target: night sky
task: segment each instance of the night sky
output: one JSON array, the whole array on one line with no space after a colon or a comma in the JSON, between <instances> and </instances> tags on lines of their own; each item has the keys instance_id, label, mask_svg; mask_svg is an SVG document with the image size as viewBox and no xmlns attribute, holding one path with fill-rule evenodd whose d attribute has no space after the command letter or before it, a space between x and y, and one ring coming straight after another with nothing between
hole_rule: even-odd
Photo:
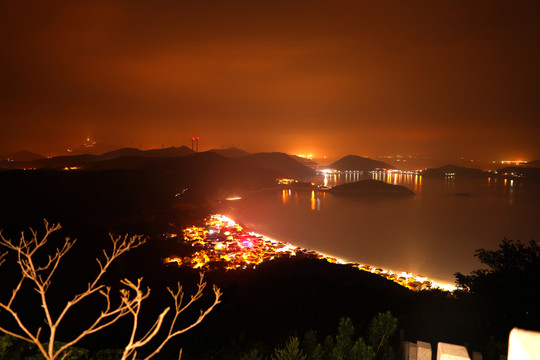
<instances>
[{"instance_id":1,"label":"night sky","mask_svg":"<svg viewBox=\"0 0 540 360\"><path fill-rule=\"evenodd\" d=\"M540 3L536 1L455 0L449 1L289 1L205 1L16 1L0 0L0 154L26 149L37 152L54 154L84 141L87 137L116 146L140 146L144 149L191 144L191 136L201 137L201 150L233 146L249 151L278 151L336 157L351 154L374 156L419 154L450 158L460 156L490 160L540 159Z\"/></svg>"}]
</instances>

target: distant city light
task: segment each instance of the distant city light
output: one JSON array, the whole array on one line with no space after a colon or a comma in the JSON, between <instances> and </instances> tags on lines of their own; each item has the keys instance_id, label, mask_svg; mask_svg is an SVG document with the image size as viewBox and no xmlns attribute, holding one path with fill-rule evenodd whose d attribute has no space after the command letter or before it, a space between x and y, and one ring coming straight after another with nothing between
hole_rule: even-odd
<instances>
[{"instance_id":1,"label":"distant city light","mask_svg":"<svg viewBox=\"0 0 540 360\"><path fill-rule=\"evenodd\" d=\"M228 197L224 200L231 201L239 200L243 199L239 196L231 196L233 197Z\"/></svg>"},{"instance_id":2,"label":"distant city light","mask_svg":"<svg viewBox=\"0 0 540 360\"><path fill-rule=\"evenodd\" d=\"M298 183L298 180L285 178L281 178L283 179L277 179L278 184L284 185L288 185L296 183Z\"/></svg>"},{"instance_id":3,"label":"distant city light","mask_svg":"<svg viewBox=\"0 0 540 360\"><path fill-rule=\"evenodd\" d=\"M526 162L528 161L520 160L503 160L505 161L500 161L501 164L506 165L520 165L528 163Z\"/></svg>"},{"instance_id":4,"label":"distant city light","mask_svg":"<svg viewBox=\"0 0 540 360\"><path fill-rule=\"evenodd\" d=\"M85 148L90 148L95 146L96 145L96 141L91 140L90 137L87 137L85 143L83 144Z\"/></svg>"}]
</instances>

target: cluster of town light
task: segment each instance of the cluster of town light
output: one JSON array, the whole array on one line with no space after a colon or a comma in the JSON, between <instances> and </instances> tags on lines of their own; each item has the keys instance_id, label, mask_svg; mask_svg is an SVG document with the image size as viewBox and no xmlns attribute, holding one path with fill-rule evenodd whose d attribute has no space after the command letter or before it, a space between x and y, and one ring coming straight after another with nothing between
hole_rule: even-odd
<instances>
[{"instance_id":1,"label":"cluster of town light","mask_svg":"<svg viewBox=\"0 0 540 360\"><path fill-rule=\"evenodd\" d=\"M175 263L197 269L212 270L220 268L231 270L254 268L262 262L279 258L296 256L323 259L331 263L344 264L355 267L361 270L377 274L413 290L418 290L434 288L440 288L446 290L454 290L455 286L433 282L422 276L415 276L407 272L394 272L390 270L349 262L317 252L299 248L288 243L277 241L253 232L247 231L232 219L223 215L213 215L206 219L203 227L192 226L183 230L184 240L198 249L193 255L181 258L177 257L170 257L165 259L165 263Z\"/></svg>"},{"instance_id":2,"label":"cluster of town light","mask_svg":"<svg viewBox=\"0 0 540 360\"><path fill-rule=\"evenodd\" d=\"M500 164L507 165L522 165L527 163L529 161L521 160L503 160L505 161L500 161ZM494 164L498 162L494 161L493 161Z\"/></svg>"},{"instance_id":3,"label":"cluster of town light","mask_svg":"<svg viewBox=\"0 0 540 360\"><path fill-rule=\"evenodd\" d=\"M198 249L193 255L181 258L176 257L164 259L168 263L174 262L178 264L200 269L211 270L222 267L228 270L243 269L250 267L255 267L262 262L280 257L289 257L304 253L308 255L316 256L315 252L299 249L290 244L279 242L256 233L245 231L241 226L231 219L223 215L211 215L205 222L205 227L190 227L183 230L184 240Z\"/></svg>"},{"instance_id":4,"label":"cluster of town light","mask_svg":"<svg viewBox=\"0 0 540 360\"><path fill-rule=\"evenodd\" d=\"M276 180L278 184L283 185L289 185L298 183L298 180L286 178L281 178Z\"/></svg>"}]
</instances>

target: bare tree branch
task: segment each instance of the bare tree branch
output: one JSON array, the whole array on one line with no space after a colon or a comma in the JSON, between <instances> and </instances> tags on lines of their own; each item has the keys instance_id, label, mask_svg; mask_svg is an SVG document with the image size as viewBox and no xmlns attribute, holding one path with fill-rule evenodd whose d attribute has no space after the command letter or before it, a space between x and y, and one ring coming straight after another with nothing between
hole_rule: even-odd
<instances>
[{"instance_id":1,"label":"bare tree branch","mask_svg":"<svg viewBox=\"0 0 540 360\"><path fill-rule=\"evenodd\" d=\"M7 252L3 253L0 253L0 266L4 263L5 259L4 258L7 254ZM1 236L1 231L0 234Z\"/></svg>"},{"instance_id":2,"label":"bare tree branch","mask_svg":"<svg viewBox=\"0 0 540 360\"><path fill-rule=\"evenodd\" d=\"M182 287L178 283L177 291L173 292L169 287L168 290L171 294L174 300L175 306L175 313L167 334L165 338L151 354L144 358L144 360L148 360L160 352L167 342L173 338L191 329L196 326L213 310L216 305L220 303L221 291L217 286L213 285L214 299L212 305L205 310L201 310L200 315L197 320L190 325L182 329L174 330L179 314L200 298L201 298L206 284L203 280L204 274L200 272L200 280L198 284L198 290L195 295L192 295L190 301L184 306L181 305L183 297Z\"/></svg>"},{"instance_id":3,"label":"bare tree branch","mask_svg":"<svg viewBox=\"0 0 540 360\"><path fill-rule=\"evenodd\" d=\"M50 224L45 220L45 233L41 238L36 231L30 228L31 238L26 238L23 231L17 244L3 236L0 229L0 245L16 253L21 277L7 302L0 301L0 310L6 311L15 322L18 329L12 330L0 325L0 331L17 338L35 344L46 360L66 359L69 355L70 348L87 336L114 324L121 318L129 315L132 319L130 339L124 350L122 359L136 358L138 349L146 345L159 334L171 307L164 308L153 324L140 338L136 339L139 328L139 320L142 303L150 294L150 288L143 288L141 277L134 283L127 279L120 280L125 287L120 292L120 303L112 307L110 288L103 285L101 280L113 262L124 253L143 244L146 240L141 236L115 236L109 234L112 244L112 250L103 250L103 258L96 258L99 270L93 279L88 284L86 290L75 294L64 306L58 315L54 318L46 295L61 260L73 246L77 240L66 237L63 244L55 250L53 254L49 254L45 263L39 266L35 262L35 256L47 243L50 235L61 228L60 224ZM104 298L106 306L88 327L56 349L54 348L58 328L70 310L81 301L94 294L98 294ZM196 292L186 304L182 304L184 294L179 283L176 291L168 290L174 301L174 314L166 336L153 351L144 359L149 359L158 353L170 339L189 330L200 323L220 301L221 291L214 286L215 299L212 305L200 313L198 319L187 327L175 330L179 315L201 297L206 284L203 280L204 276L201 272ZM45 322L48 333L46 345L41 337L41 327L34 332L27 327L13 307L25 280L32 284L34 290L40 298L40 305L44 314ZM0 253L0 266L5 260L6 253Z\"/></svg>"}]
</instances>

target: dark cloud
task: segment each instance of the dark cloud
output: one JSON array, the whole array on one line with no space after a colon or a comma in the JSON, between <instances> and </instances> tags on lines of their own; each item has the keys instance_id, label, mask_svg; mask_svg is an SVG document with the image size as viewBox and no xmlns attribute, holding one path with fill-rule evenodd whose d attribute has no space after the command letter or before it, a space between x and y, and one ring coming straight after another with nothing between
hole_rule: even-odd
<instances>
[{"instance_id":1,"label":"dark cloud","mask_svg":"<svg viewBox=\"0 0 540 360\"><path fill-rule=\"evenodd\" d=\"M204 139L206 148L232 144L249 150L313 151L334 156L350 153L378 155L396 153L467 154L492 159L507 156L540 157L539 130L540 56L540 5L535 1L482 1L439 2L297 1L206 1L0 2L0 98L0 114L3 128L0 152L25 148L36 151L58 149L89 136L114 144L133 142L148 147L180 144L196 133Z\"/></svg>"}]
</instances>

